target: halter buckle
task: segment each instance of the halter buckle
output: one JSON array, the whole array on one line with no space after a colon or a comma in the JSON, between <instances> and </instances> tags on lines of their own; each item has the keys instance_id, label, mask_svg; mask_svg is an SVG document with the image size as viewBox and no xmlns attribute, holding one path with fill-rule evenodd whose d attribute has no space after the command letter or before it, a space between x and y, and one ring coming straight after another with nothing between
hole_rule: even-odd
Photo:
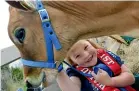
<instances>
[{"instance_id":1,"label":"halter buckle","mask_svg":"<svg viewBox=\"0 0 139 91\"><path fill-rule=\"evenodd\" d=\"M39 10L38 11L38 12L40 16L42 22L46 22L50 20L49 17L48 13L47 13L46 9L41 9Z\"/></svg>"}]
</instances>

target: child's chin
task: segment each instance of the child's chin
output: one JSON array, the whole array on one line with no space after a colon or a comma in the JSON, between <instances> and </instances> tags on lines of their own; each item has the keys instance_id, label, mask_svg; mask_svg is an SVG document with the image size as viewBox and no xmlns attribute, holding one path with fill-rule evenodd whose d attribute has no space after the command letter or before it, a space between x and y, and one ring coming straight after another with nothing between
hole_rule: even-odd
<instances>
[{"instance_id":1,"label":"child's chin","mask_svg":"<svg viewBox=\"0 0 139 91\"><path fill-rule=\"evenodd\" d=\"M94 66L94 63L88 63L90 64L82 65L84 67L90 67Z\"/></svg>"},{"instance_id":2,"label":"child's chin","mask_svg":"<svg viewBox=\"0 0 139 91\"><path fill-rule=\"evenodd\" d=\"M88 64L91 66L92 66L96 65L97 62L96 61L92 61Z\"/></svg>"}]
</instances>

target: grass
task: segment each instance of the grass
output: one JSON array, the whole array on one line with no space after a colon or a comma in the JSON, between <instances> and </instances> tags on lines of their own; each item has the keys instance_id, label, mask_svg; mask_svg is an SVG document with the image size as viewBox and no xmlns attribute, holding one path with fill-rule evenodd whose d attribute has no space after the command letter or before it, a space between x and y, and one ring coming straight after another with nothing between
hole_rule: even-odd
<instances>
[{"instance_id":1,"label":"grass","mask_svg":"<svg viewBox=\"0 0 139 91\"><path fill-rule=\"evenodd\" d=\"M2 84L3 87L1 88L3 88L2 91L15 91L19 88L24 88L23 73L23 72L22 68L10 68L7 66L5 66L1 68L2 74L2 79L3 83L2 81L3 86ZM4 82L6 84L3 84Z\"/></svg>"}]
</instances>

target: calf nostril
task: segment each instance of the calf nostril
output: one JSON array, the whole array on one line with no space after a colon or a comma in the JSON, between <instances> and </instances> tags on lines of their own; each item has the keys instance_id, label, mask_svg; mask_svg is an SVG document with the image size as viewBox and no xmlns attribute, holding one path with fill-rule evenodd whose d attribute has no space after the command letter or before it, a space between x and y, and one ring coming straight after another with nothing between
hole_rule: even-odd
<instances>
[{"instance_id":1,"label":"calf nostril","mask_svg":"<svg viewBox=\"0 0 139 91\"><path fill-rule=\"evenodd\" d=\"M32 83L29 83L27 80L26 83L27 88L29 88L34 87L30 84Z\"/></svg>"}]
</instances>

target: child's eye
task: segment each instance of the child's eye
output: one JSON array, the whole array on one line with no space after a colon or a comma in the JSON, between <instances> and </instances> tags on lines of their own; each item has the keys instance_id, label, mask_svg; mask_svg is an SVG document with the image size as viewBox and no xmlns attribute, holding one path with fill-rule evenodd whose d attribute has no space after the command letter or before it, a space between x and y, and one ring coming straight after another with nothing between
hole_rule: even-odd
<instances>
[{"instance_id":1,"label":"child's eye","mask_svg":"<svg viewBox=\"0 0 139 91\"><path fill-rule=\"evenodd\" d=\"M77 55L76 58L80 57L80 55Z\"/></svg>"},{"instance_id":2,"label":"child's eye","mask_svg":"<svg viewBox=\"0 0 139 91\"><path fill-rule=\"evenodd\" d=\"M87 44L84 48L84 50L87 50L88 46Z\"/></svg>"}]
</instances>

